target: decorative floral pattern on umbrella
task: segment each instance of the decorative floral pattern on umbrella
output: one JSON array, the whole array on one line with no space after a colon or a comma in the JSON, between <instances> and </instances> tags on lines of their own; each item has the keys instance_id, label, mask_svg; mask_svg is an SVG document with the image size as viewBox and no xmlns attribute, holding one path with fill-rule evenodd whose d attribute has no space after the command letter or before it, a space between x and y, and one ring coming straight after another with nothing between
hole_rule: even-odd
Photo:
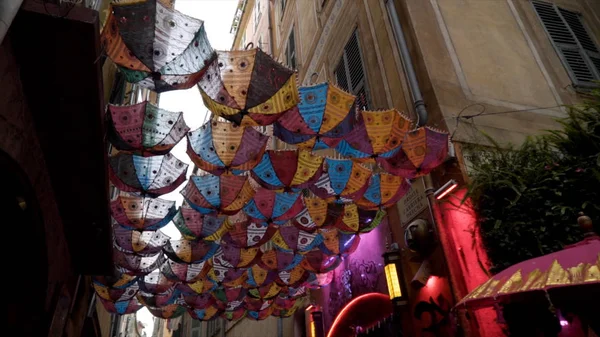
<instances>
[{"instance_id":1,"label":"decorative floral pattern on umbrella","mask_svg":"<svg viewBox=\"0 0 600 337\"><path fill-rule=\"evenodd\" d=\"M268 150L263 156L261 161L251 172L253 177L264 187L268 189L277 189L298 190L307 188L313 184L318 179L322 172L322 166L323 158L315 155L308 151L298 150Z\"/></svg>"},{"instance_id":2,"label":"decorative floral pattern on umbrella","mask_svg":"<svg viewBox=\"0 0 600 337\"><path fill-rule=\"evenodd\" d=\"M244 127L231 123L213 120L206 123L197 130L188 133L188 148L187 153L194 163L201 169L215 175L220 175L226 173L238 173L253 169L261 159L265 150L269 137L263 134L251 127Z\"/></svg>"},{"instance_id":3,"label":"decorative floral pattern on umbrella","mask_svg":"<svg viewBox=\"0 0 600 337\"><path fill-rule=\"evenodd\" d=\"M300 102L297 109L292 109L283 115L274 127L274 134L284 142L309 150L317 150L336 146L355 126L356 97L328 83L323 83L312 86L299 88Z\"/></svg>"},{"instance_id":4,"label":"decorative floral pattern on umbrella","mask_svg":"<svg viewBox=\"0 0 600 337\"><path fill-rule=\"evenodd\" d=\"M323 238L320 234L307 232L300 229L290 224L284 226L280 226L277 232L271 239L275 248L288 252L306 252L311 250L323 242Z\"/></svg>"},{"instance_id":5,"label":"decorative floral pattern on umbrella","mask_svg":"<svg viewBox=\"0 0 600 337\"><path fill-rule=\"evenodd\" d=\"M276 283L269 283L264 285L257 288L252 288L248 290L248 296L258 299L267 300L272 299L276 296L282 291L282 287Z\"/></svg>"},{"instance_id":6,"label":"decorative floral pattern on umbrella","mask_svg":"<svg viewBox=\"0 0 600 337\"><path fill-rule=\"evenodd\" d=\"M156 254L161 251L163 247L168 241L170 237L160 231L132 231L117 225L113 227L114 239L116 248L127 253L134 253L141 256L151 256Z\"/></svg>"},{"instance_id":7,"label":"decorative floral pattern on umbrella","mask_svg":"<svg viewBox=\"0 0 600 337\"><path fill-rule=\"evenodd\" d=\"M216 233L223 225L226 220L226 216L220 216L208 214L203 214L184 204L178 211L173 220L173 222L184 238L190 240L204 239Z\"/></svg>"},{"instance_id":8,"label":"decorative floral pattern on umbrella","mask_svg":"<svg viewBox=\"0 0 600 337\"><path fill-rule=\"evenodd\" d=\"M164 254L160 252L153 256L149 256L145 257L133 254L126 253L114 248L113 251L113 258L115 265L124 269L124 273L125 272L132 275L145 275L151 272L156 269L164 263L165 259Z\"/></svg>"},{"instance_id":9,"label":"decorative floral pattern on umbrella","mask_svg":"<svg viewBox=\"0 0 600 337\"><path fill-rule=\"evenodd\" d=\"M163 155L167 153L185 136L189 129L184 120L182 112L171 112L160 108L146 101L137 104L124 106L109 105L107 114L109 119L108 128L108 134L111 144L121 151L131 152L142 156Z\"/></svg>"},{"instance_id":10,"label":"decorative floral pattern on umbrella","mask_svg":"<svg viewBox=\"0 0 600 337\"><path fill-rule=\"evenodd\" d=\"M101 302L104 307L109 313L123 315L134 313L140 309L144 305L138 301L137 297L134 297L128 300L114 302L106 300L100 297Z\"/></svg>"},{"instance_id":11,"label":"decorative floral pattern on umbrella","mask_svg":"<svg viewBox=\"0 0 600 337\"><path fill-rule=\"evenodd\" d=\"M161 267L161 273L170 280L176 282L193 283L201 279L206 276L211 267L209 262L205 261L197 263L187 264L189 263L181 263L177 262L167 259Z\"/></svg>"},{"instance_id":12,"label":"decorative floral pattern on umbrella","mask_svg":"<svg viewBox=\"0 0 600 337\"><path fill-rule=\"evenodd\" d=\"M305 207L295 218L291 220L292 224L302 230L308 232L313 232L319 228L326 224L333 225L337 218L335 219L328 217L328 208L332 205L328 205L327 201L317 197L303 197L304 201Z\"/></svg>"},{"instance_id":13,"label":"decorative floral pattern on umbrella","mask_svg":"<svg viewBox=\"0 0 600 337\"><path fill-rule=\"evenodd\" d=\"M237 287L222 287L218 288L211 293L216 300L217 306L222 309L228 308L229 310L233 310L241 307L244 303L244 298L246 297L247 291L244 287L239 286Z\"/></svg>"},{"instance_id":14,"label":"decorative floral pattern on umbrella","mask_svg":"<svg viewBox=\"0 0 600 337\"><path fill-rule=\"evenodd\" d=\"M314 249L304 255L304 259L302 260L301 265L305 270L315 273L319 274L328 272L333 270L342 262L341 256L337 255L329 255L325 254L322 250L318 249Z\"/></svg>"},{"instance_id":15,"label":"decorative floral pattern on umbrella","mask_svg":"<svg viewBox=\"0 0 600 337\"><path fill-rule=\"evenodd\" d=\"M216 300L212 293L204 293L202 294L183 294L183 298L187 306L193 309L201 309L199 310L205 309L216 304Z\"/></svg>"},{"instance_id":16,"label":"decorative floral pattern on umbrella","mask_svg":"<svg viewBox=\"0 0 600 337\"><path fill-rule=\"evenodd\" d=\"M325 163L327 171L310 189L316 196L329 202L342 203L351 203L361 198L367 189L369 180L372 175L372 171L364 166L351 160L342 160L326 158Z\"/></svg>"},{"instance_id":17,"label":"decorative floral pattern on umbrella","mask_svg":"<svg viewBox=\"0 0 600 337\"><path fill-rule=\"evenodd\" d=\"M345 204L341 210L343 212L337 216L341 216L341 221L336 222L335 226L340 232L349 234L368 233L379 225L385 217L387 213L383 209L371 210L363 210L358 208L356 204ZM334 212L330 207L330 212Z\"/></svg>"},{"instance_id":18,"label":"decorative floral pattern on umbrella","mask_svg":"<svg viewBox=\"0 0 600 337\"><path fill-rule=\"evenodd\" d=\"M283 224L297 215L304 207L300 193L278 192L261 188L257 191L252 200L249 201L243 208L246 214L253 219L259 222L270 224L280 225Z\"/></svg>"},{"instance_id":19,"label":"decorative floral pattern on umbrella","mask_svg":"<svg viewBox=\"0 0 600 337\"><path fill-rule=\"evenodd\" d=\"M171 288L167 288L164 292L155 294L151 293L147 293L140 291L137 296L139 301L147 306L154 307L162 307L180 302L180 292L173 287Z\"/></svg>"},{"instance_id":20,"label":"decorative floral pattern on umbrella","mask_svg":"<svg viewBox=\"0 0 600 337\"><path fill-rule=\"evenodd\" d=\"M219 51L218 56L208 67L198 84L205 104L215 115L222 117L239 125L270 125L280 117L282 113L296 106L299 100L296 84L296 76L295 72L279 64L268 55L259 49L238 51Z\"/></svg>"},{"instance_id":21,"label":"decorative floral pattern on umbrella","mask_svg":"<svg viewBox=\"0 0 600 337\"><path fill-rule=\"evenodd\" d=\"M221 315L221 317L229 321L235 321L239 320L243 318L247 315L247 311L243 306L239 308L232 311L224 311Z\"/></svg>"},{"instance_id":22,"label":"decorative floral pattern on umbrella","mask_svg":"<svg viewBox=\"0 0 600 337\"><path fill-rule=\"evenodd\" d=\"M191 179L181 192L185 199L192 208L204 214L217 213L232 215L237 213L254 196L254 190L250 184L247 176L233 176L225 175L221 176L207 175L202 176L192 176Z\"/></svg>"},{"instance_id":23,"label":"decorative floral pattern on umbrella","mask_svg":"<svg viewBox=\"0 0 600 337\"><path fill-rule=\"evenodd\" d=\"M101 42L106 53L118 66L128 81L153 90L157 92L190 88L196 84L205 70L206 65L214 56L214 52L208 41L202 21L188 16L165 6L160 1L148 0L147 1L116 5L112 5L111 10L101 37Z\"/></svg>"},{"instance_id":24,"label":"decorative floral pattern on umbrella","mask_svg":"<svg viewBox=\"0 0 600 337\"><path fill-rule=\"evenodd\" d=\"M171 260L182 263L199 263L207 260L214 255L219 247L216 243L210 241L200 240L194 241L182 239L183 240L171 240L164 248L164 252Z\"/></svg>"},{"instance_id":25,"label":"decorative floral pattern on umbrella","mask_svg":"<svg viewBox=\"0 0 600 337\"><path fill-rule=\"evenodd\" d=\"M411 179L428 174L435 168L444 162L448 154L448 149L449 145L447 133L427 127L421 127L408 133L405 138L400 151L388 158L378 158L377 161L386 172Z\"/></svg>"},{"instance_id":26,"label":"decorative floral pattern on umbrella","mask_svg":"<svg viewBox=\"0 0 600 337\"><path fill-rule=\"evenodd\" d=\"M336 228L330 228L328 229L321 229L320 232L323 238L323 241L319 247L325 254L330 255L350 254L355 251L359 244L360 240L360 236L355 234L346 234L340 231Z\"/></svg>"},{"instance_id":27,"label":"decorative floral pattern on umbrella","mask_svg":"<svg viewBox=\"0 0 600 337\"><path fill-rule=\"evenodd\" d=\"M97 295L105 300L113 302L125 301L131 299L137 294L139 287L137 283L137 277L132 275L122 274L118 277L94 277L92 283Z\"/></svg>"},{"instance_id":28,"label":"decorative floral pattern on umbrella","mask_svg":"<svg viewBox=\"0 0 600 337\"><path fill-rule=\"evenodd\" d=\"M272 249L264 252L258 262L259 266L265 269L270 270L278 271L285 270L291 270L296 266L300 264L303 259L302 255L291 252L286 252L278 250Z\"/></svg>"},{"instance_id":29,"label":"decorative floral pattern on umbrella","mask_svg":"<svg viewBox=\"0 0 600 337\"><path fill-rule=\"evenodd\" d=\"M280 293L275 299L273 305L276 309L287 310L288 310L294 307L296 300L296 299L289 297L289 295L284 293Z\"/></svg>"},{"instance_id":30,"label":"decorative floral pattern on umbrella","mask_svg":"<svg viewBox=\"0 0 600 337\"><path fill-rule=\"evenodd\" d=\"M259 258L261 253L259 247L247 248L240 248L234 243L223 240L218 251L215 255L215 259L219 259L223 261L223 265L233 268L245 268L256 262L255 261Z\"/></svg>"},{"instance_id":31,"label":"decorative floral pattern on umbrella","mask_svg":"<svg viewBox=\"0 0 600 337\"><path fill-rule=\"evenodd\" d=\"M203 277L192 283L183 283L177 284L177 289L181 291L182 293L187 294L200 294L209 293L217 287L217 284L211 279L207 277Z\"/></svg>"},{"instance_id":32,"label":"decorative floral pattern on umbrella","mask_svg":"<svg viewBox=\"0 0 600 337\"><path fill-rule=\"evenodd\" d=\"M412 121L394 109L382 111L361 111L361 124L351 132L337 145L336 150L344 156L359 161L373 161L377 158L389 158L399 151L400 147L403 143L405 136L412 127Z\"/></svg>"},{"instance_id":33,"label":"decorative floral pattern on umbrella","mask_svg":"<svg viewBox=\"0 0 600 337\"><path fill-rule=\"evenodd\" d=\"M310 272L306 271L301 263L290 270L283 270L278 272L278 278L274 281L278 284L282 286L296 287L304 283L310 276Z\"/></svg>"},{"instance_id":34,"label":"decorative floral pattern on umbrella","mask_svg":"<svg viewBox=\"0 0 600 337\"><path fill-rule=\"evenodd\" d=\"M273 300L266 300L254 299L250 297L246 297L245 305L247 310L247 317L252 318L256 320L262 320L267 318L270 316L274 309L272 306Z\"/></svg>"},{"instance_id":35,"label":"decorative floral pattern on umbrella","mask_svg":"<svg viewBox=\"0 0 600 337\"><path fill-rule=\"evenodd\" d=\"M401 177L388 174L382 172L374 175L371 177L367 191L363 194L362 198L357 200L356 204L363 209L368 210L375 210L390 207L394 205L409 191L411 186L407 179Z\"/></svg>"},{"instance_id":36,"label":"decorative floral pattern on umbrella","mask_svg":"<svg viewBox=\"0 0 600 337\"><path fill-rule=\"evenodd\" d=\"M121 192L117 198L111 202L111 213L114 220L121 226L128 229L147 230L156 230L162 228L172 220L176 213L175 201L165 200L157 198L153 198L141 197Z\"/></svg>"},{"instance_id":37,"label":"decorative floral pattern on umbrella","mask_svg":"<svg viewBox=\"0 0 600 337\"><path fill-rule=\"evenodd\" d=\"M153 197L159 196L173 191L186 180L185 175L189 166L170 154L162 156L144 157L121 153L109 158L109 167L110 179L120 190L130 192L136 192Z\"/></svg>"}]
</instances>

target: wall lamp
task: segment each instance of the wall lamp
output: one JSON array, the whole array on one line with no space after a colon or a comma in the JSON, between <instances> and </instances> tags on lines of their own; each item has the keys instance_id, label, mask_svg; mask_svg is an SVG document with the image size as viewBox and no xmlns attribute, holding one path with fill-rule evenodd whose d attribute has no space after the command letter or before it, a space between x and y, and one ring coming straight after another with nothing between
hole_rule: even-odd
<instances>
[{"instance_id":1,"label":"wall lamp","mask_svg":"<svg viewBox=\"0 0 600 337\"><path fill-rule=\"evenodd\" d=\"M451 179L441 187L437 190L433 194L436 199L439 200L443 198L449 194L458 187L458 183L453 179Z\"/></svg>"},{"instance_id":2,"label":"wall lamp","mask_svg":"<svg viewBox=\"0 0 600 337\"><path fill-rule=\"evenodd\" d=\"M408 304L408 293L406 289L403 271L401 264L402 261L400 251L390 251L383 254L384 262L385 265L384 270L388 288L389 295L392 302L395 307L403 306Z\"/></svg>"}]
</instances>

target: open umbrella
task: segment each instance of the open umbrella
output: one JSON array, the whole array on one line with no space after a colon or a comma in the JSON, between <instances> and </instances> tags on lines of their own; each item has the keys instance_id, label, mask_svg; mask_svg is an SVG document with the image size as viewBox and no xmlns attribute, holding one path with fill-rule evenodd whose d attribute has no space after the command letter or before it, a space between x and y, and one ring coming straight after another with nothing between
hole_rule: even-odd
<instances>
[{"instance_id":1,"label":"open umbrella","mask_svg":"<svg viewBox=\"0 0 600 337\"><path fill-rule=\"evenodd\" d=\"M194 319L204 321L209 321L219 317L222 311L214 305L211 305L204 309L198 309L188 310L189 315Z\"/></svg>"},{"instance_id":2,"label":"open umbrella","mask_svg":"<svg viewBox=\"0 0 600 337\"><path fill-rule=\"evenodd\" d=\"M100 297L101 302L104 307L109 313L123 315L134 313L143 307L143 304L138 301L137 297L133 297L128 300L120 301L112 302L114 301L109 301Z\"/></svg>"},{"instance_id":3,"label":"open umbrella","mask_svg":"<svg viewBox=\"0 0 600 337\"><path fill-rule=\"evenodd\" d=\"M264 252L263 253L258 262L259 266L267 270L272 270L276 271L289 270L300 264L303 259L302 255L291 252L286 252L274 249L271 249Z\"/></svg>"},{"instance_id":4,"label":"open umbrella","mask_svg":"<svg viewBox=\"0 0 600 337\"><path fill-rule=\"evenodd\" d=\"M281 286L296 287L304 283L308 279L310 272L304 269L304 267L300 264L289 270L283 270L278 272L278 278L274 281Z\"/></svg>"},{"instance_id":5,"label":"open umbrella","mask_svg":"<svg viewBox=\"0 0 600 337\"><path fill-rule=\"evenodd\" d=\"M185 175L189 166L169 153L163 156L143 157L129 154L119 153L109 158L109 167L110 179L120 190L130 192L136 192L153 197L168 193L174 190L186 180Z\"/></svg>"},{"instance_id":6,"label":"open umbrella","mask_svg":"<svg viewBox=\"0 0 600 337\"><path fill-rule=\"evenodd\" d=\"M182 263L167 259L161 267L162 274L166 276L169 280L177 282L189 283L193 283L201 279L206 276L211 266L209 262L205 261L190 264L186 263Z\"/></svg>"},{"instance_id":7,"label":"open umbrella","mask_svg":"<svg viewBox=\"0 0 600 337\"><path fill-rule=\"evenodd\" d=\"M409 191L411 186L407 179L403 177L391 175L383 172L371 175L368 188L362 196L362 198L357 200L356 203L360 208L368 210L375 210L390 207L394 205Z\"/></svg>"},{"instance_id":8,"label":"open umbrella","mask_svg":"<svg viewBox=\"0 0 600 337\"><path fill-rule=\"evenodd\" d=\"M157 92L190 88L196 84L205 70L205 65L214 57L214 53L208 41L202 21L185 15L166 6L155 0L147 0L132 3L112 5L107 22L101 36L102 45L108 57L115 62L128 81L153 90Z\"/></svg>"},{"instance_id":9,"label":"open umbrella","mask_svg":"<svg viewBox=\"0 0 600 337\"><path fill-rule=\"evenodd\" d=\"M405 138L400 151L388 158L381 157L377 158L377 162L386 172L411 179L428 174L445 160L448 154L448 133L428 127L421 127L413 131L408 132Z\"/></svg>"},{"instance_id":10,"label":"open umbrella","mask_svg":"<svg viewBox=\"0 0 600 337\"><path fill-rule=\"evenodd\" d=\"M254 194L254 190L250 184L247 176L232 176L228 175L216 176L210 174L201 176L192 176L188 183L181 192L185 199L192 208L204 214L214 213L218 213L230 215L236 214L251 199Z\"/></svg>"},{"instance_id":11,"label":"open umbrella","mask_svg":"<svg viewBox=\"0 0 600 337\"><path fill-rule=\"evenodd\" d=\"M279 192L262 188L260 188L249 202L243 208L245 213L254 220L262 223L280 225L295 217L304 207L300 193Z\"/></svg>"},{"instance_id":12,"label":"open umbrella","mask_svg":"<svg viewBox=\"0 0 600 337\"><path fill-rule=\"evenodd\" d=\"M183 298L186 305L193 309L201 309L199 310L205 309L211 306L216 304L216 300L212 293L208 293L196 294L183 294Z\"/></svg>"},{"instance_id":13,"label":"open umbrella","mask_svg":"<svg viewBox=\"0 0 600 337\"><path fill-rule=\"evenodd\" d=\"M355 233L367 233L375 228L385 219L386 211L382 209L372 210L363 210L358 208L356 204L345 204L343 207L341 216L341 221L337 221L334 226L341 232L350 234Z\"/></svg>"},{"instance_id":14,"label":"open umbrella","mask_svg":"<svg viewBox=\"0 0 600 337\"><path fill-rule=\"evenodd\" d=\"M176 286L182 293L189 294L200 294L209 293L216 288L217 284L211 279L208 276L200 278L196 281L191 283L181 283Z\"/></svg>"},{"instance_id":15,"label":"open umbrella","mask_svg":"<svg viewBox=\"0 0 600 337\"><path fill-rule=\"evenodd\" d=\"M239 173L254 168L261 159L265 150L269 137L250 127L239 126L233 123L223 122L213 120L206 123L196 130L187 134L188 144L188 148L187 153L195 164L201 169L215 175L220 175L226 173Z\"/></svg>"},{"instance_id":16,"label":"open umbrella","mask_svg":"<svg viewBox=\"0 0 600 337\"><path fill-rule=\"evenodd\" d=\"M151 294L159 294L167 292L170 289L172 289L176 281L171 280L163 274L157 269L146 275L138 279L138 283L141 291Z\"/></svg>"},{"instance_id":17,"label":"open umbrella","mask_svg":"<svg viewBox=\"0 0 600 337\"><path fill-rule=\"evenodd\" d=\"M239 320L243 318L247 315L247 311L244 307L240 307L240 308L230 311L226 310L221 314L221 317L229 321L235 321Z\"/></svg>"},{"instance_id":18,"label":"open umbrella","mask_svg":"<svg viewBox=\"0 0 600 337\"><path fill-rule=\"evenodd\" d=\"M270 316L274 309L272 306L274 300L265 300L257 299L250 297L246 297L245 302L245 306L247 310L247 317L257 320L262 320L267 318Z\"/></svg>"},{"instance_id":19,"label":"open umbrella","mask_svg":"<svg viewBox=\"0 0 600 337\"><path fill-rule=\"evenodd\" d=\"M123 269L123 272L133 275L145 275L160 267L165 260L164 254L160 252L155 255L146 257L133 254L126 253L114 248L113 251L113 258L115 265Z\"/></svg>"},{"instance_id":20,"label":"open umbrella","mask_svg":"<svg viewBox=\"0 0 600 337\"><path fill-rule=\"evenodd\" d=\"M252 175L261 186L270 189L279 189L298 190L307 188L311 185L318 179L322 172L322 166L323 158L315 155L309 151L297 150L268 150L262 157L262 159L258 165L251 170Z\"/></svg>"},{"instance_id":21,"label":"open umbrella","mask_svg":"<svg viewBox=\"0 0 600 337\"><path fill-rule=\"evenodd\" d=\"M97 295L105 300L115 302L128 300L132 298L137 294L139 287L137 283L138 277L136 276L125 274L121 274L117 277L103 277L101 276L93 278L92 283Z\"/></svg>"},{"instance_id":22,"label":"open umbrella","mask_svg":"<svg viewBox=\"0 0 600 337\"><path fill-rule=\"evenodd\" d=\"M123 192L121 192L117 198L111 202L111 213L114 220L121 226L128 229L147 230L156 230L167 225L176 214L175 201L161 199L157 198L141 197Z\"/></svg>"},{"instance_id":23,"label":"open umbrella","mask_svg":"<svg viewBox=\"0 0 600 337\"><path fill-rule=\"evenodd\" d=\"M248 290L240 286L236 287L220 287L216 289L211 293L216 300L216 306L224 310L228 309L231 311L243 306L245 298Z\"/></svg>"},{"instance_id":24,"label":"open umbrella","mask_svg":"<svg viewBox=\"0 0 600 337\"><path fill-rule=\"evenodd\" d=\"M148 311L154 316L159 318L166 319L173 319L182 316L186 311L186 307L176 303L175 304L171 304L161 307L157 307L147 306Z\"/></svg>"},{"instance_id":25,"label":"open umbrella","mask_svg":"<svg viewBox=\"0 0 600 337\"><path fill-rule=\"evenodd\" d=\"M369 180L372 175L372 171L368 168L351 160L342 160L327 158L325 160L326 171L310 189L315 195L329 202L340 203L352 203L360 199L367 189Z\"/></svg>"},{"instance_id":26,"label":"open umbrella","mask_svg":"<svg viewBox=\"0 0 600 337\"><path fill-rule=\"evenodd\" d=\"M285 113L274 125L274 134L284 142L309 150L317 150L336 146L352 129L355 125L356 97L328 83L323 83L317 85L299 88L300 100L297 109L292 109Z\"/></svg>"},{"instance_id":27,"label":"open umbrella","mask_svg":"<svg viewBox=\"0 0 600 337\"><path fill-rule=\"evenodd\" d=\"M173 219L173 222L184 238L189 240L204 239L216 233L224 224L226 217L212 214L203 214L193 209L185 204L180 207L177 213Z\"/></svg>"},{"instance_id":28,"label":"open umbrella","mask_svg":"<svg viewBox=\"0 0 600 337\"><path fill-rule=\"evenodd\" d=\"M317 197L304 197L305 208L298 213L295 218L290 221L293 225L306 232L313 232L326 224L329 225L334 225L336 220L328 216L328 207L332 206L328 204L327 201Z\"/></svg>"},{"instance_id":29,"label":"open umbrella","mask_svg":"<svg viewBox=\"0 0 600 337\"><path fill-rule=\"evenodd\" d=\"M324 228L319 230L320 235L322 235L323 239L322 243L319 246L322 251L326 254L331 255L350 254L356 250L359 244L360 240L360 236L355 234L347 234L340 231L336 228L330 228L326 229Z\"/></svg>"},{"instance_id":30,"label":"open umbrella","mask_svg":"<svg viewBox=\"0 0 600 337\"><path fill-rule=\"evenodd\" d=\"M151 256L161 251L163 247L168 241L170 237L160 231L131 231L120 226L113 226L114 240L116 248L127 253L134 253L141 256Z\"/></svg>"},{"instance_id":31,"label":"open umbrella","mask_svg":"<svg viewBox=\"0 0 600 337\"><path fill-rule=\"evenodd\" d=\"M328 255L324 253L321 249L316 248L311 251L305 254L304 253L304 258L301 262L301 266L306 270L315 273L319 274L328 272L334 270L340 264L342 260L340 255Z\"/></svg>"},{"instance_id":32,"label":"open umbrella","mask_svg":"<svg viewBox=\"0 0 600 337\"><path fill-rule=\"evenodd\" d=\"M239 248L247 248L260 246L270 240L273 235L277 230L275 226L246 221L231 224L231 227L223 236L222 240L231 244Z\"/></svg>"},{"instance_id":33,"label":"open umbrella","mask_svg":"<svg viewBox=\"0 0 600 337\"><path fill-rule=\"evenodd\" d=\"M192 241L190 240L183 239L179 240L171 240L165 245L164 250L165 253L171 260L182 263L199 263L207 260L215 254L219 246L215 243L211 241L199 240Z\"/></svg>"},{"instance_id":34,"label":"open umbrella","mask_svg":"<svg viewBox=\"0 0 600 337\"><path fill-rule=\"evenodd\" d=\"M221 259L223 265L233 268L245 268L253 264L260 256L261 252L259 247L245 248L240 248L235 244L222 239L219 249L215 255L215 259Z\"/></svg>"},{"instance_id":35,"label":"open umbrella","mask_svg":"<svg viewBox=\"0 0 600 337\"><path fill-rule=\"evenodd\" d=\"M271 240L275 248L283 251L292 252L298 252L300 253L309 251L323 242L323 238L320 234L307 232L302 230L291 224L289 224L279 227L277 231L273 236Z\"/></svg>"},{"instance_id":36,"label":"open umbrella","mask_svg":"<svg viewBox=\"0 0 600 337\"><path fill-rule=\"evenodd\" d=\"M111 144L121 151L131 152L142 156L163 155L167 153L185 136L189 129L184 120L182 112L171 112L160 108L146 101L137 104L124 106L109 105L107 114L109 119L108 128L108 133Z\"/></svg>"},{"instance_id":37,"label":"open umbrella","mask_svg":"<svg viewBox=\"0 0 600 337\"><path fill-rule=\"evenodd\" d=\"M248 280L246 286L250 288L257 288L265 286L272 284L277 277L277 273L275 271L264 268L260 264L256 264L247 269Z\"/></svg>"},{"instance_id":38,"label":"open umbrella","mask_svg":"<svg viewBox=\"0 0 600 337\"><path fill-rule=\"evenodd\" d=\"M234 51L218 51L218 57L209 64L198 85L201 91L204 103L215 115L222 117L239 125L269 125L279 118L282 113L298 104L299 100L296 84L296 73L277 62L267 54L257 48L252 50Z\"/></svg>"},{"instance_id":39,"label":"open umbrella","mask_svg":"<svg viewBox=\"0 0 600 337\"><path fill-rule=\"evenodd\" d=\"M412 126L411 120L394 109L390 110L378 111L361 111L360 124L337 145L336 150L344 156L357 161L373 161L377 158L389 158L399 151L400 147L403 143L405 136Z\"/></svg>"},{"instance_id":40,"label":"open umbrella","mask_svg":"<svg viewBox=\"0 0 600 337\"><path fill-rule=\"evenodd\" d=\"M161 293L148 293L140 291L137 296L138 300L146 306L153 307L162 307L181 302L180 298L181 292L174 287L166 288L165 291Z\"/></svg>"}]
</instances>

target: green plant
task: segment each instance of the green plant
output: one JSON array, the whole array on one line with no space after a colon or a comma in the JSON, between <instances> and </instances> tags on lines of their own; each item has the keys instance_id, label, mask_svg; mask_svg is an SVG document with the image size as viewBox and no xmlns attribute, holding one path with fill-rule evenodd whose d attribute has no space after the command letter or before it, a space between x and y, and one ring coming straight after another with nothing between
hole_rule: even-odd
<instances>
[{"instance_id":1,"label":"green plant","mask_svg":"<svg viewBox=\"0 0 600 337\"><path fill-rule=\"evenodd\" d=\"M491 138L487 137L494 146L490 147L471 145L468 150L477 152L479 156L474 158L468 196L472 200L477 213L482 239L492 265L490 271L495 273L521 261L562 249L566 245L579 241L582 237L576 221L578 212L583 211L596 220L600 214L600 92L595 92L593 100L582 105L569 108L568 117L559 121L562 127L529 139L519 146L502 147Z\"/></svg>"}]
</instances>

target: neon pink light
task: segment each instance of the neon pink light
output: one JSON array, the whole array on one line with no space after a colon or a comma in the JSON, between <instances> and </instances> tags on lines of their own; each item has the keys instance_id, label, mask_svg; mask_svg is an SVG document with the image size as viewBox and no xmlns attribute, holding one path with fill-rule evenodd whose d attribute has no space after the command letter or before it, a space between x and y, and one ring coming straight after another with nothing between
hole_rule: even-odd
<instances>
[{"instance_id":1,"label":"neon pink light","mask_svg":"<svg viewBox=\"0 0 600 337\"><path fill-rule=\"evenodd\" d=\"M365 302L372 298L373 299L383 300L390 303L391 308L391 303L388 295L386 295L379 293L368 293L355 298L349 302L340 312L337 316L333 323L327 336L328 337L334 337L337 330L344 327L341 326L341 322L352 308L356 307L360 307L360 302ZM386 317L381 317L382 319Z\"/></svg>"},{"instance_id":2,"label":"neon pink light","mask_svg":"<svg viewBox=\"0 0 600 337\"><path fill-rule=\"evenodd\" d=\"M441 199L447 195L451 192L458 187L458 184L456 183L452 185L446 190L436 197L436 199L440 200Z\"/></svg>"}]
</instances>

